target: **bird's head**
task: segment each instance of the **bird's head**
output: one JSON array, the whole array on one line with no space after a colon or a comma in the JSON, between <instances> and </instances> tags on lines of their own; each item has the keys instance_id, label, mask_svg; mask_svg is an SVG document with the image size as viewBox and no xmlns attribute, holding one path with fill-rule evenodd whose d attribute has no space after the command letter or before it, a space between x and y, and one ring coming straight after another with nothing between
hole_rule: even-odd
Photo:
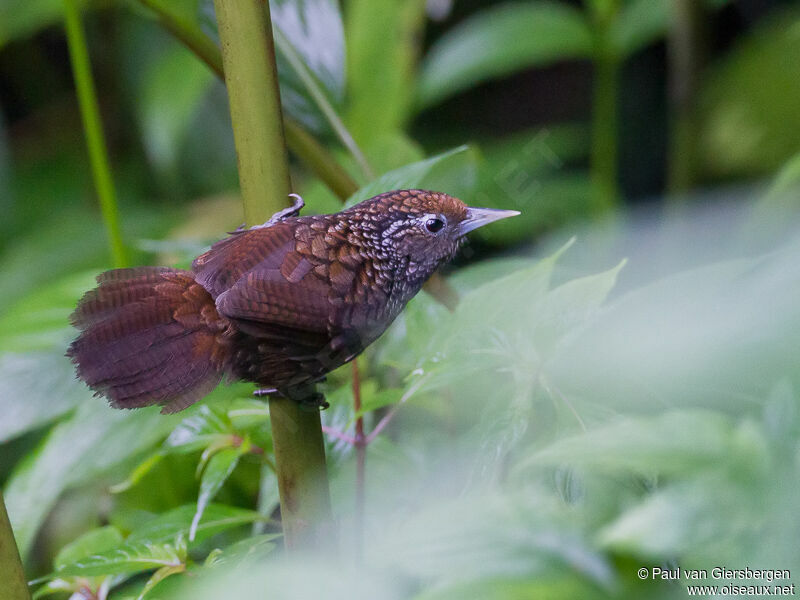
<instances>
[{"instance_id":1,"label":"bird's head","mask_svg":"<svg viewBox=\"0 0 800 600\"><path fill-rule=\"evenodd\" d=\"M376 196L353 207L359 210L375 225L375 240L385 251L401 259L410 271L407 275L414 279L427 279L439 265L451 259L460 246L468 232L494 221L521 214L517 211L469 207L460 200L443 193L424 190L397 190Z\"/></svg>"}]
</instances>

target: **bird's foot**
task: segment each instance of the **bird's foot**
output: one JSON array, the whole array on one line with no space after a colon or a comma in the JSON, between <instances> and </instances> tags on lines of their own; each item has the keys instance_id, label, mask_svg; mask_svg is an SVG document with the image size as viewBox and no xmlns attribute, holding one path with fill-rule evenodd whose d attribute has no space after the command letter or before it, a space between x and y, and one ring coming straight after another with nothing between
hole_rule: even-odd
<instances>
[{"instance_id":1,"label":"bird's foot","mask_svg":"<svg viewBox=\"0 0 800 600\"><path fill-rule=\"evenodd\" d=\"M294 199L293 205L277 212L271 216L269 220L262 225L256 227L262 228L271 226L288 218L297 217L304 206L304 200L297 194L292 193L288 196Z\"/></svg>"},{"instance_id":2,"label":"bird's foot","mask_svg":"<svg viewBox=\"0 0 800 600\"><path fill-rule=\"evenodd\" d=\"M324 394L317 392L313 393L298 400L301 408L310 412L328 409L330 405L325 399Z\"/></svg>"},{"instance_id":3,"label":"bird's foot","mask_svg":"<svg viewBox=\"0 0 800 600\"><path fill-rule=\"evenodd\" d=\"M281 396L292 400L298 403L302 409L312 411L325 410L330 406L323 394L314 390L305 387L301 388L285 389L280 390L274 388L262 388L254 390L253 395L258 398L272 396Z\"/></svg>"}]
</instances>

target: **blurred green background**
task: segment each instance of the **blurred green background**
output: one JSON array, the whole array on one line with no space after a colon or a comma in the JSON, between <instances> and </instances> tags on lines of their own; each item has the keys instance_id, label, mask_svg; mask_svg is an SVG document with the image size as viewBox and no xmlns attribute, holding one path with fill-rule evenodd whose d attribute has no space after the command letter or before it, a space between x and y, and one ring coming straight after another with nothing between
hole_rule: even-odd
<instances>
[{"instance_id":1,"label":"blurred green background","mask_svg":"<svg viewBox=\"0 0 800 600\"><path fill-rule=\"evenodd\" d=\"M466 598L683 597L687 583L637 578L638 568L790 569L791 579L707 580L700 584L792 585L800 571L800 368L800 189L800 3L789 0L528 0L272 0L273 25L286 42L277 49L284 111L352 180L350 191L334 190L301 153L291 152L293 185L311 212L331 212L350 201L399 187L427 187L456 195L473 205L518 209L523 215L479 231L444 274L463 300L452 314L424 292L360 361L366 431L390 419L367 448L366 510L354 503L353 399L349 368L333 374L326 391L332 407L323 414L340 551L325 557L285 557L281 551L268 415L246 384L219 388L202 405L166 418L156 411L114 412L76 380L64 352L73 334L67 316L99 271L114 266L92 179L64 30L62 0L0 0L0 481L28 574L39 594L88 599L277 597ZM214 48L218 42L212 2L204 0L79 1L114 181L123 242L131 264L187 265L196 254L243 221L226 91L217 74L184 44L188 32ZM364 157L341 141L344 127Z\"/></svg>"}]
</instances>

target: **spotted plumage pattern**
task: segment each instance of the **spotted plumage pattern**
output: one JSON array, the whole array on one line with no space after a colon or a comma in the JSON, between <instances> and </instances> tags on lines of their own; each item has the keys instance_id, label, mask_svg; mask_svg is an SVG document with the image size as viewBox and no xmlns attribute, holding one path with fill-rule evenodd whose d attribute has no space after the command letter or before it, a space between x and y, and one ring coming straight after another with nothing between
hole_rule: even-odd
<instances>
[{"instance_id":1,"label":"spotted plumage pattern","mask_svg":"<svg viewBox=\"0 0 800 600\"><path fill-rule=\"evenodd\" d=\"M264 225L236 231L196 259L190 271L157 267L114 270L99 275L97 288L86 293L71 317L80 334L67 351L77 366L77 375L98 393L107 396L113 406L127 409L161 403L164 412L179 411L201 398L223 378L251 381L302 402L317 402L312 385L330 371L354 358L386 329L435 269L454 255L468 230L516 212L468 208L463 202L446 194L421 190L402 190L384 193L333 215L297 216L303 201L276 216Z\"/></svg>"}]
</instances>

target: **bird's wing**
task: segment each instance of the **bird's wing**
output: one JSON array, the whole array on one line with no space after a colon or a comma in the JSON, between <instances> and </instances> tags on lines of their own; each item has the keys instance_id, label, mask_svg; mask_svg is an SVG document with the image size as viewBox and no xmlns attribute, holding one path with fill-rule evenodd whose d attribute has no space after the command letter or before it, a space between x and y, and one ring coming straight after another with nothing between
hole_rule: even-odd
<instances>
[{"instance_id":1,"label":"bird's wing","mask_svg":"<svg viewBox=\"0 0 800 600\"><path fill-rule=\"evenodd\" d=\"M347 234L333 223L319 217L278 223L269 227L252 229L238 232L216 244L206 253L197 258L193 264L196 280L211 293L221 314L268 333L269 328L332 333L351 326L358 327L366 312L364 306L380 303L370 283L371 261L347 240Z\"/></svg>"}]
</instances>

